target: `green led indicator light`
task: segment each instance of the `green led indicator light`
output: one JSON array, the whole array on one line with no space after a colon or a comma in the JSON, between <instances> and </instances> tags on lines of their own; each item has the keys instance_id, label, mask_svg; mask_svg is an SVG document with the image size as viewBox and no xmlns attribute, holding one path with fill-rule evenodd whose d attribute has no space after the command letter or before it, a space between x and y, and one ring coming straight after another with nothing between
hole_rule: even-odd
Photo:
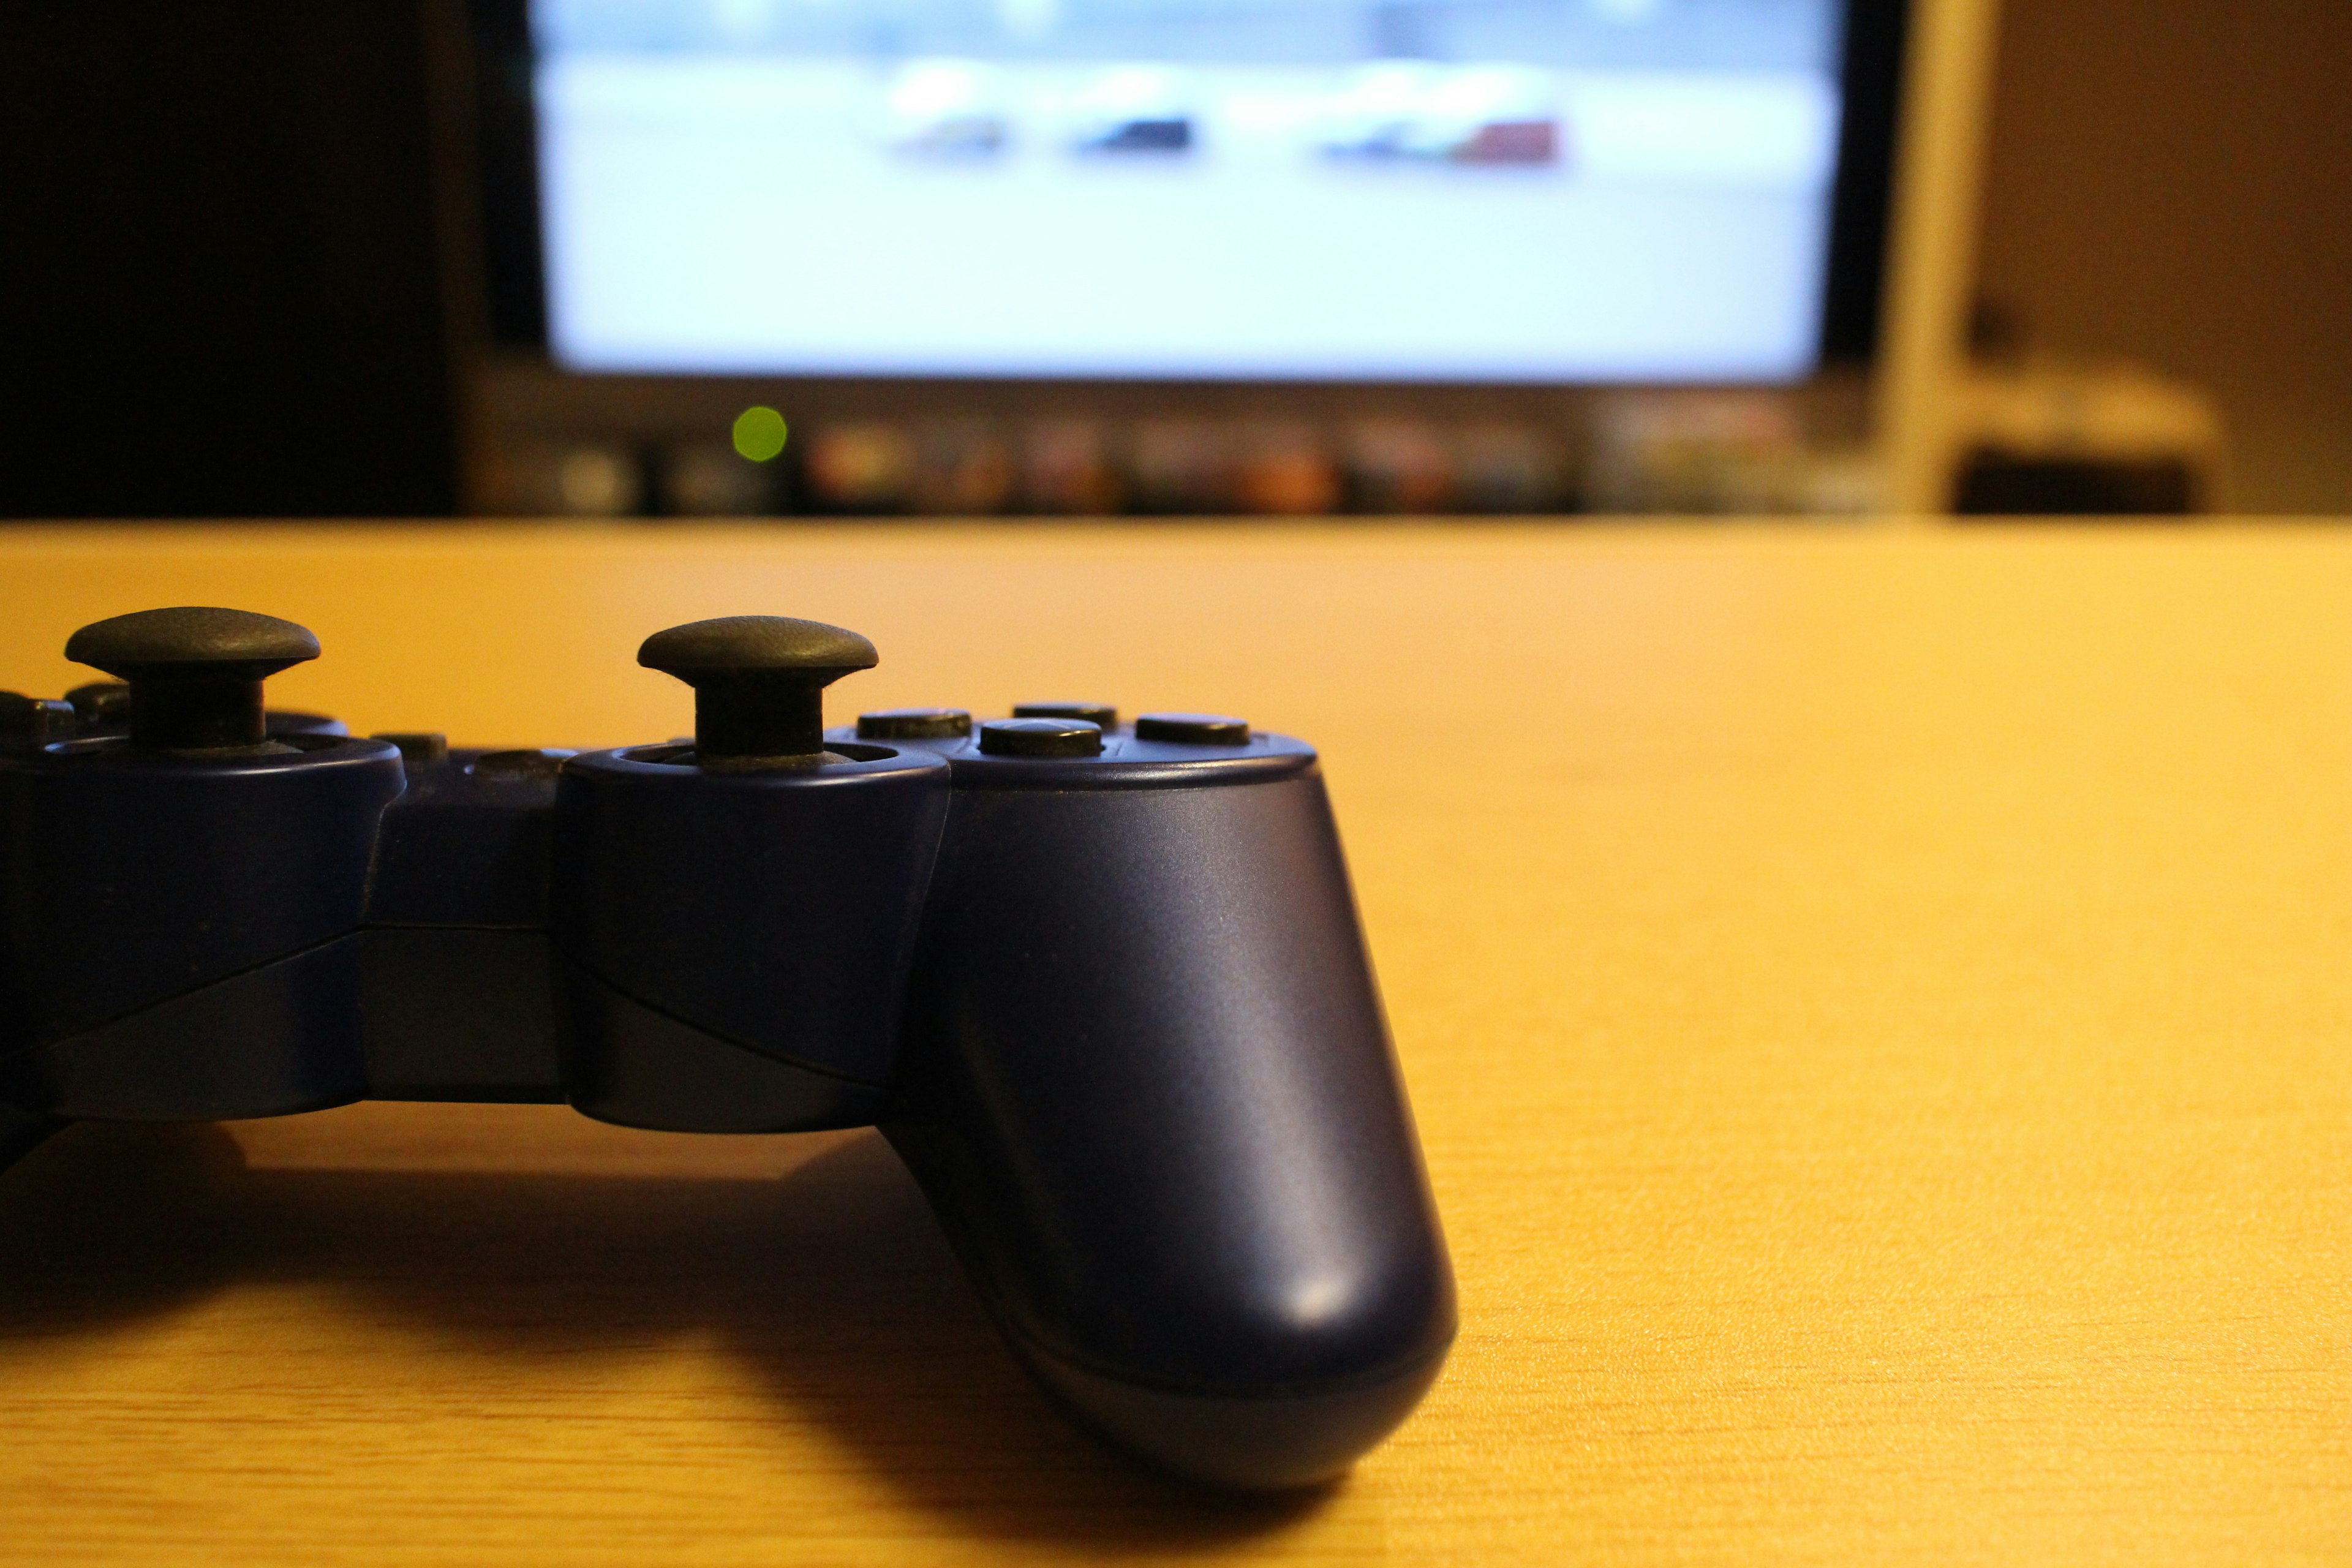
<instances>
[{"instance_id":1,"label":"green led indicator light","mask_svg":"<svg viewBox=\"0 0 2352 1568\"><path fill-rule=\"evenodd\" d=\"M735 449L745 458L760 462L771 461L784 450L788 433L786 422L776 409L762 405L755 405L747 409L735 419L732 428L732 441Z\"/></svg>"}]
</instances>

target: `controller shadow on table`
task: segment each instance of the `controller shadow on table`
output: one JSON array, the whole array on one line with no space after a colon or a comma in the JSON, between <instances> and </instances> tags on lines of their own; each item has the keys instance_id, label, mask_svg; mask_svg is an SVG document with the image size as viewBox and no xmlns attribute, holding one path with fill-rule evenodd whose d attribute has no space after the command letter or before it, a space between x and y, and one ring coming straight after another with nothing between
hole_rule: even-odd
<instances>
[{"instance_id":1,"label":"controller shadow on table","mask_svg":"<svg viewBox=\"0 0 2352 1568\"><path fill-rule=\"evenodd\" d=\"M351 1296L358 1317L431 1343L429 1353L631 1362L665 1344L710 1337L749 1366L780 1409L825 1427L903 1499L961 1531L1139 1550L1244 1539L1305 1518L1337 1489L1276 1499L1234 1498L1161 1479L1074 1428L1015 1365L964 1279L914 1184L877 1134L853 1138L778 1179L248 1168L234 1137L215 1126L88 1124L68 1128L0 1181L0 1247L11 1262L0 1289L0 1340L61 1339L180 1310L236 1285L318 1283Z\"/></svg>"}]
</instances>

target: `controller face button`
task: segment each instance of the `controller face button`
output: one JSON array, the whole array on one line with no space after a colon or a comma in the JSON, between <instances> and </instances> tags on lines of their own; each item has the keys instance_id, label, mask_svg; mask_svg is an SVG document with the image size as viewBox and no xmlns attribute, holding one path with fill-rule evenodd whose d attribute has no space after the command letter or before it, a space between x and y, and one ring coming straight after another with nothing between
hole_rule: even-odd
<instances>
[{"instance_id":1,"label":"controller face button","mask_svg":"<svg viewBox=\"0 0 2352 1568\"><path fill-rule=\"evenodd\" d=\"M987 754L1042 758L1076 758L1099 755L1104 748L1100 726L1087 720L1038 717L1019 717L987 721L981 726L980 749Z\"/></svg>"},{"instance_id":2,"label":"controller face button","mask_svg":"<svg viewBox=\"0 0 2352 1568\"><path fill-rule=\"evenodd\" d=\"M405 763L414 766L432 765L446 760L449 748L446 735L440 732L376 732L368 738L392 743L399 750Z\"/></svg>"},{"instance_id":3,"label":"controller face button","mask_svg":"<svg viewBox=\"0 0 2352 1568\"><path fill-rule=\"evenodd\" d=\"M552 778L560 772L564 762L576 753L565 749L526 749L488 752L476 759L469 770L478 777L515 779Z\"/></svg>"},{"instance_id":4,"label":"controller face button","mask_svg":"<svg viewBox=\"0 0 2352 1568\"><path fill-rule=\"evenodd\" d=\"M1139 716L1134 728L1138 740L1194 745L1244 746L1249 742L1250 731L1246 720L1231 716L1194 713L1156 713Z\"/></svg>"},{"instance_id":5,"label":"controller face button","mask_svg":"<svg viewBox=\"0 0 2352 1568\"><path fill-rule=\"evenodd\" d=\"M1024 702L1015 705L1012 710L1014 717L1083 720L1095 723L1105 731L1116 729L1118 712L1116 706L1078 701Z\"/></svg>"},{"instance_id":6,"label":"controller face button","mask_svg":"<svg viewBox=\"0 0 2352 1568\"><path fill-rule=\"evenodd\" d=\"M947 708L904 708L861 713L856 728L860 740L912 740L965 738L971 733L971 715L967 710Z\"/></svg>"}]
</instances>

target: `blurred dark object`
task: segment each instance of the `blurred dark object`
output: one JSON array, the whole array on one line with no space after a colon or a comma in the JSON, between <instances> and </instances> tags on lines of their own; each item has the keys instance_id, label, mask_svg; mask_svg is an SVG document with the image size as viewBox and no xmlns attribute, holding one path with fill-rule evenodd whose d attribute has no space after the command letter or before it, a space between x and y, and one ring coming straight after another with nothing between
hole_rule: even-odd
<instances>
[{"instance_id":1,"label":"blurred dark object","mask_svg":"<svg viewBox=\"0 0 2352 1568\"><path fill-rule=\"evenodd\" d=\"M1992 449L1978 449L1962 460L1956 485L1955 510L1965 515L2047 516L2077 515L2182 515L2200 510L2195 476L2189 463L2178 459L2106 460L2022 457Z\"/></svg>"},{"instance_id":2,"label":"blurred dark object","mask_svg":"<svg viewBox=\"0 0 2352 1568\"><path fill-rule=\"evenodd\" d=\"M1129 482L1126 488L1132 505L1140 512L1174 515L1216 515L1234 511L1238 505L1233 430L1219 422L1186 418L1155 418L1138 422L1128 442Z\"/></svg>"},{"instance_id":3,"label":"blurred dark object","mask_svg":"<svg viewBox=\"0 0 2352 1568\"><path fill-rule=\"evenodd\" d=\"M195 7L110 0L0 1L0 348L7 361L7 406L0 422L0 516L414 515L453 511L457 459L436 204L426 0L237 0Z\"/></svg>"},{"instance_id":4,"label":"blurred dark object","mask_svg":"<svg viewBox=\"0 0 2352 1568\"><path fill-rule=\"evenodd\" d=\"M1981 362L1971 370L1957 395L1951 510L1965 516L2179 515L2223 507L2230 467L2225 430L2213 396L2192 383L2124 362L2085 363L2016 351L2007 362Z\"/></svg>"},{"instance_id":5,"label":"blurred dark object","mask_svg":"<svg viewBox=\"0 0 2352 1568\"><path fill-rule=\"evenodd\" d=\"M1456 462L1442 430L1430 421L1391 418L1361 420L1347 433L1347 471L1355 509L1368 513L1407 514L1442 512L1452 509L1456 492Z\"/></svg>"},{"instance_id":6,"label":"blurred dark object","mask_svg":"<svg viewBox=\"0 0 2352 1568\"><path fill-rule=\"evenodd\" d=\"M1191 120L1185 116L1129 120L1080 143L1080 151L1110 154L1180 154L1191 152L1195 139Z\"/></svg>"},{"instance_id":7,"label":"blurred dark object","mask_svg":"<svg viewBox=\"0 0 2352 1568\"><path fill-rule=\"evenodd\" d=\"M2017 361L2023 353L2027 341L2023 321L2010 303L1979 294L1972 302L1968 325L1968 344L1972 359L1981 363L2009 363Z\"/></svg>"}]
</instances>

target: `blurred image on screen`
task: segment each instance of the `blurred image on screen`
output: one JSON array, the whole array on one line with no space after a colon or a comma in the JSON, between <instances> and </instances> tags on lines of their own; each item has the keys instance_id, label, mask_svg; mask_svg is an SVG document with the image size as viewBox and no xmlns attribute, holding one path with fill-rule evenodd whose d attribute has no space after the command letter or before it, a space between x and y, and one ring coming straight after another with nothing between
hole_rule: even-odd
<instances>
[{"instance_id":1,"label":"blurred image on screen","mask_svg":"<svg viewBox=\"0 0 2352 1568\"><path fill-rule=\"evenodd\" d=\"M1818 355L1839 129L1841 0L532 0L551 344L562 365L586 372L1541 383L1787 381L1811 372Z\"/></svg>"}]
</instances>

